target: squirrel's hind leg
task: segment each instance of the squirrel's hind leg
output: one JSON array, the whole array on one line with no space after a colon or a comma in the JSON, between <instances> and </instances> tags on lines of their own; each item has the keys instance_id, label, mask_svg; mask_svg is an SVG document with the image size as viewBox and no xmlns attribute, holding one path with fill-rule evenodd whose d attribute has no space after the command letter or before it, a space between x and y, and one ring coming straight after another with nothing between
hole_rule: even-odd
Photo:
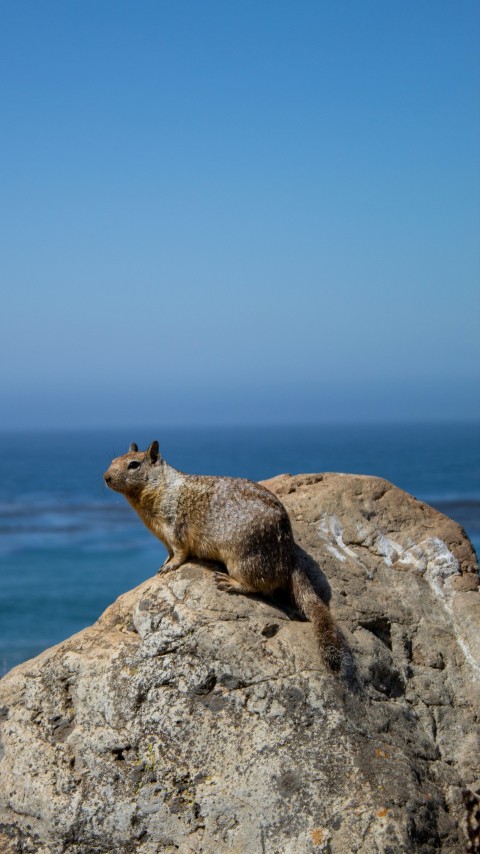
<instances>
[{"instance_id":1,"label":"squirrel's hind leg","mask_svg":"<svg viewBox=\"0 0 480 854\"><path fill-rule=\"evenodd\" d=\"M244 582L240 582L228 575L222 572L214 572L214 578L217 589L232 594L241 594L245 595L257 593L257 590Z\"/></svg>"}]
</instances>

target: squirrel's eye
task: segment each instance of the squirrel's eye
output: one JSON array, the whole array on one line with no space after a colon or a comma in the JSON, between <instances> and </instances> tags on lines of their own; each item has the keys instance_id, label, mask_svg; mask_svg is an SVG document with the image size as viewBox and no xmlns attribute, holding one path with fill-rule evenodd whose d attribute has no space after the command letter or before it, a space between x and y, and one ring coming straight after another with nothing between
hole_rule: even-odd
<instances>
[{"instance_id":1,"label":"squirrel's eye","mask_svg":"<svg viewBox=\"0 0 480 854\"><path fill-rule=\"evenodd\" d=\"M128 462L127 470L128 469L138 469L140 466L140 462L135 460Z\"/></svg>"}]
</instances>

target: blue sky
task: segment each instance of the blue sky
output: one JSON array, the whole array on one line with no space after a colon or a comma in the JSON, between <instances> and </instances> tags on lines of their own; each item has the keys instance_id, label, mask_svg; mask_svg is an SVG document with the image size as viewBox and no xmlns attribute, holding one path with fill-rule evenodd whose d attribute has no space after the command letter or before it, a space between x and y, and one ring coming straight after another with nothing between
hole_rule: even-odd
<instances>
[{"instance_id":1,"label":"blue sky","mask_svg":"<svg viewBox=\"0 0 480 854\"><path fill-rule=\"evenodd\" d=\"M3 298L0 322L2 426L6 428L277 421L370 421L480 418L479 370L480 268L480 61L478 55L480 8L477 2L322 2L221 2L185 0L146 2L28 2L0 3L1 226L0 265Z\"/></svg>"}]
</instances>

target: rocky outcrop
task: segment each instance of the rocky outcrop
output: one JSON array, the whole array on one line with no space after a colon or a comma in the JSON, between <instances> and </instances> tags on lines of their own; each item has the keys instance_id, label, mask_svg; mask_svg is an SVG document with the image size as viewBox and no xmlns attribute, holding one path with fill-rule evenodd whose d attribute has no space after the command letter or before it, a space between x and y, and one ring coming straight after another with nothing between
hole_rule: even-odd
<instances>
[{"instance_id":1,"label":"rocky outcrop","mask_svg":"<svg viewBox=\"0 0 480 854\"><path fill-rule=\"evenodd\" d=\"M265 484L281 498L290 513L299 549L299 560L318 564L321 583L346 640L345 664L340 678L323 669L310 624L298 621L285 604L218 592L208 567L192 563L167 576L153 578L121 597L93 626L10 672L0 683L0 851L5 852L100 854L107 852L268 852L364 852L462 852L466 845L466 813L461 789L479 786L480 614L477 568L472 547L458 524L378 478L328 474L278 477Z\"/></svg>"}]
</instances>

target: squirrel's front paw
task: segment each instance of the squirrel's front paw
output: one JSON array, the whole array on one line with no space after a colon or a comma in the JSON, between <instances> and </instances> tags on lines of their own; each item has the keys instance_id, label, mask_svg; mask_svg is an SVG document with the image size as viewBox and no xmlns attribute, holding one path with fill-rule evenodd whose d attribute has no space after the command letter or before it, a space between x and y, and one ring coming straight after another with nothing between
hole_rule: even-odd
<instances>
[{"instance_id":1,"label":"squirrel's front paw","mask_svg":"<svg viewBox=\"0 0 480 854\"><path fill-rule=\"evenodd\" d=\"M176 554L174 555L170 555L159 569L157 574L164 574L180 568L187 560L187 556L182 554Z\"/></svg>"},{"instance_id":2,"label":"squirrel's front paw","mask_svg":"<svg viewBox=\"0 0 480 854\"><path fill-rule=\"evenodd\" d=\"M164 574L171 571L174 567L173 563L168 560L157 570L157 574Z\"/></svg>"}]
</instances>

